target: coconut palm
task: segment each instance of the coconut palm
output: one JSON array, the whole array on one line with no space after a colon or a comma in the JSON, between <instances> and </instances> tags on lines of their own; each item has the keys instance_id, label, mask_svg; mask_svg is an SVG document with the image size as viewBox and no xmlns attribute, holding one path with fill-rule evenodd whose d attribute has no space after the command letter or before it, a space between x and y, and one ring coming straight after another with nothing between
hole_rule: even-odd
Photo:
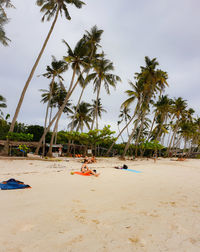
<instances>
[{"instance_id":1,"label":"coconut palm","mask_svg":"<svg viewBox=\"0 0 200 252\"><path fill-rule=\"evenodd\" d=\"M102 82L103 83L106 91L109 95L110 93L109 85L115 88L118 81L121 81L120 77L111 73L114 69L113 63L110 60L104 59L102 56L101 59L98 59L93 62L93 66L94 72L88 75L86 79L86 83L92 81L93 81L94 87L94 92L98 92L97 93L96 101L100 100L99 99L101 87ZM95 116L94 116L91 128L92 130L94 126L94 122L96 119L96 129L98 129L98 102L96 102L96 105Z\"/></svg>"},{"instance_id":2,"label":"coconut palm","mask_svg":"<svg viewBox=\"0 0 200 252\"><path fill-rule=\"evenodd\" d=\"M134 111L134 112L128 123L127 123L119 133L109 148L106 154L107 156L113 147L118 138L120 137L123 132L130 124L136 116L140 108L142 100L142 90L143 86L141 82L137 82L134 84L133 82L129 81L129 85L133 88L124 92L130 97L122 103L121 107L122 109L126 107L128 108L133 104L136 99L137 101L136 105ZM129 141L133 138L134 132L132 132L132 138L129 135ZM135 125L135 129L137 126L138 125Z\"/></svg>"},{"instance_id":3,"label":"coconut palm","mask_svg":"<svg viewBox=\"0 0 200 252\"><path fill-rule=\"evenodd\" d=\"M14 126L16 121L27 89L35 71L37 66L44 51L48 41L51 35L59 15L59 12L62 16L63 11L66 18L66 19L70 20L71 18L70 16L67 8L68 4L74 5L74 6L81 9L84 3L82 1L78 0L38 0L36 1L37 5L41 7L41 12L45 13L44 14L42 18L42 21L46 20L44 19L46 18L48 22L53 16L55 18L54 19L51 26L47 36L45 40L41 50L36 60L29 76L24 87L14 115L10 128L9 132L13 132Z\"/></svg>"},{"instance_id":4,"label":"coconut palm","mask_svg":"<svg viewBox=\"0 0 200 252\"><path fill-rule=\"evenodd\" d=\"M82 130L80 131L83 132L83 129L85 125L89 131L90 127L89 123L92 122L90 111L90 104L85 102L81 102L79 105L77 112L76 110L76 106L73 107L74 112L75 114L74 127L76 128L76 131ZM73 121L74 116L74 115L70 116L70 117ZM71 126L72 122L70 123L69 123L68 127L71 128Z\"/></svg>"},{"instance_id":5,"label":"coconut palm","mask_svg":"<svg viewBox=\"0 0 200 252\"><path fill-rule=\"evenodd\" d=\"M7 107L6 103L6 99L1 95L0 96L0 117L4 116L3 115L3 113L1 109L2 108L6 108Z\"/></svg>"},{"instance_id":6,"label":"coconut palm","mask_svg":"<svg viewBox=\"0 0 200 252\"><path fill-rule=\"evenodd\" d=\"M180 97L176 98L178 99L174 99L171 109L171 113L173 114L173 119L176 118L176 120L175 124L173 128L173 132L168 148L168 154L170 153L171 147L173 147L175 143L176 137L177 132L180 125L180 120L181 118L185 119L187 113L186 112L187 102Z\"/></svg>"},{"instance_id":7,"label":"coconut palm","mask_svg":"<svg viewBox=\"0 0 200 252\"><path fill-rule=\"evenodd\" d=\"M4 29L4 25L8 23L8 20L6 16L1 12L0 13L0 41L4 46L8 46L8 42L12 41L7 37Z\"/></svg>"},{"instance_id":8,"label":"coconut palm","mask_svg":"<svg viewBox=\"0 0 200 252\"><path fill-rule=\"evenodd\" d=\"M96 100L92 100L93 102L92 106L91 104L90 107L90 114L92 118L94 118L96 111L96 107L98 107L98 111L97 111L99 119L100 118L102 117L102 113L106 113L107 112L103 107L101 102L101 98L98 99L98 104L96 104L97 102Z\"/></svg>"},{"instance_id":9,"label":"coconut palm","mask_svg":"<svg viewBox=\"0 0 200 252\"><path fill-rule=\"evenodd\" d=\"M88 66L88 48L83 38L80 40L79 40L74 49L75 50L72 50L68 43L64 40L63 39L63 43L67 46L68 51L68 55L64 57L64 59L70 66L70 63L73 70L72 80L70 84L70 86L66 94L66 99L70 94L71 90L72 92L73 81L74 83L75 74L79 75L79 79L78 80L74 86L75 87L78 83L83 82L83 76L82 78L81 68L89 67ZM61 115L65 108L65 106L61 106L59 111L59 115L56 121L52 135L49 149L48 154L48 156L52 156L52 147L54 138L58 127L58 123L60 119ZM67 100L68 100L67 98L66 102L67 104ZM62 109L62 113L61 111Z\"/></svg>"},{"instance_id":10,"label":"coconut palm","mask_svg":"<svg viewBox=\"0 0 200 252\"><path fill-rule=\"evenodd\" d=\"M140 111L138 113L139 117L137 118L141 121L140 128L141 128L139 132L141 133L143 129L144 125L145 117L147 113L149 110L149 106L152 99L158 92L160 93L164 90L165 86L168 86L167 80L168 76L167 73L161 70L156 68L159 64L156 60L156 58L150 59L149 57L145 57L145 62L146 66L145 67L141 66L141 71L142 72L134 74L136 79L140 84L142 88L142 102L140 107ZM122 157L124 158L130 144L130 142L132 138L137 127L135 126L129 138L124 150Z\"/></svg>"},{"instance_id":11,"label":"coconut palm","mask_svg":"<svg viewBox=\"0 0 200 252\"><path fill-rule=\"evenodd\" d=\"M163 128L164 123L166 123L171 111L172 101L173 103L172 99L168 98L168 95L160 96L158 101L154 104L155 109L155 113L159 119L159 123L157 129L157 133L155 138L156 140L160 140L162 133L164 133Z\"/></svg>"},{"instance_id":12,"label":"coconut palm","mask_svg":"<svg viewBox=\"0 0 200 252\"><path fill-rule=\"evenodd\" d=\"M11 40L7 37L4 29L4 25L8 23L9 19L8 21L7 15L5 9L6 8L16 8L12 4L10 0L1 0L0 3L0 44L1 42L4 46L8 46L8 44Z\"/></svg>"},{"instance_id":13,"label":"coconut palm","mask_svg":"<svg viewBox=\"0 0 200 252\"><path fill-rule=\"evenodd\" d=\"M90 67L93 61L97 59L99 56L100 55L95 52L97 52L97 48L100 47L99 43L100 43L102 32L103 34L103 30L100 30L96 27L98 26L93 26L90 31L86 31L86 33L83 37L88 48L88 67L85 68L86 73L86 77L87 77L91 68ZM84 81L80 83L80 84L82 88L81 93L78 100L76 107L76 111L77 110L80 103L85 89L88 83L89 82ZM71 129L72 131L73 129L73 122L72 120ZM75 118L74 119L75 121Z\"/></svg>"},{"instance_id":14,"label":"coconut palm","mask_svg":"<svg viewBox=\"0 0 200 252\"><path fill-rule=\"evenodd\" d=\"M125 106L124 108L120 110L119 119L120 117L120 123L119 124L123 121L124 121L126 125L128 124L127 123L131 118L130 112L130 108L129 108ZM129 134L128 127L127 128L127 134L129 138Z\"/></svg>"}]
</instances>

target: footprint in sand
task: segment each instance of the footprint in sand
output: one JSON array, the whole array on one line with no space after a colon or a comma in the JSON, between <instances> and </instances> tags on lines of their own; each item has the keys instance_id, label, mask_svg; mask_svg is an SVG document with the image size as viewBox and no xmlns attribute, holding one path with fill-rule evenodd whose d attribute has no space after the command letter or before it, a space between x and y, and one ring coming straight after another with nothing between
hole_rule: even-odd
<instances>
[{"instance_id":1,"label":"footprint in sand","mask_svg":"<svg viewBox=\"0 0 200 252\"><path fill-rule=\"evenodd\" d=\"M97 220L95 219L91 221L96 224L100 224L101 223Z\"/></svg>"}]
</instances>

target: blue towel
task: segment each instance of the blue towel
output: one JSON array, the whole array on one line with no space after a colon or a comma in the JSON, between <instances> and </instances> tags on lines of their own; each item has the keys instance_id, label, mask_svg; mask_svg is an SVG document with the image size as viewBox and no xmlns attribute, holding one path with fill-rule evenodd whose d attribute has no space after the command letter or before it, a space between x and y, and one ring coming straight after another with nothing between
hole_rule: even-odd
<instances>
[{"instance_id":1,"label":"blue towel","mask_svg":"<svg viewBox=\"0 0 200 252\"><path fill-rule=\"evenodd\" d=\"M141 171L139 171L131 169L127 169L125 170L137 173L141 173Z\"/></svg>"},{"instance_id":2,"label":"blue towel","mask_svg":"<svg viewBox=\"0 0 200 252\"><path fill-rule=\"evenodd\" d=\"M7 181L2 182L4 183L0 183L0 189L2 190L6 190L19 189L30 188L30 186L23 183L23 182L15 180L16 179L10 179Z\"/></svg>"}]
</instances>

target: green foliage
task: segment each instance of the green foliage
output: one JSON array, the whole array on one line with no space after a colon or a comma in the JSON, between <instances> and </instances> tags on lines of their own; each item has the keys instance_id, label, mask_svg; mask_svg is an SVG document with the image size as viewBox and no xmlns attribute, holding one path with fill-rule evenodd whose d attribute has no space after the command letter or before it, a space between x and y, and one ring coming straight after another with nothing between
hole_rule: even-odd
<instances>
[{"instance_id":1,"label":"green foliage","mask_svg":"<svg viewBox=\"0 0 200 252\"><path fill-rule=\"evenodd\" d=\"M30 149L24 144L23 145L19 145L18 149L21 151L26 152Z\"/></svg>"},{"instance_id":2,"label":"green foliage","mask_svg":"<svg viewBox=\"0 0 200 252\"><path fill-rule=\"evenodd\" d=\"M9 125L6 120L2 119L0 119L0 139L2 140L6 140L6 137L8 133L10 125L9 127Z\"/></svg>"},{"instance_id":3,"label":"green foliage","mask_svg":"<svg viewBox=\"0 0 200 252\"><path fill-rule=\"evenodd\" d=\"M37 125L29 125L31 126L27 126L26 130L26 134L32 134L33 136L32 141L37 141L35 142L39 141L44 131L44 127Z\"/></svg>"},{"instance_id":4,"label":"green foliage","mask_svg":"<svg viewBox=\"0 0 200 252\"><path fill-rule=\"evenodd\" d=\"M157 150L161 150L165 148L165 147L158 143L160 142L155 140L153 141L149 141L151 142L146 141L140 144L140 148L144 150L155 150L153 151Z\"/></svg>"},{"instance_id":5,"label":"green foliage","mask_svg":"<svg viewBox=\"0 0 200 252\"><path fill-rule=\"evenodd\" d=\"M8 132L7 138L10 140L17 141L32 141L33 137L33 134L18 133L14 132Z\"/></svg>"}]
</instances>

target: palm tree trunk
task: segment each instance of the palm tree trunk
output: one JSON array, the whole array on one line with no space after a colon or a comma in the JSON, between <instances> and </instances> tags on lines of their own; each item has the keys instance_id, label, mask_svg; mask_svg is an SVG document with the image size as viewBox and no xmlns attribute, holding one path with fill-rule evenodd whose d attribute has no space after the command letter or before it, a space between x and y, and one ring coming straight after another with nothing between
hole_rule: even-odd
<instances>
[{"instance_id":1,"label":"palm tree trunk","mask_svg":"<svg viewBox=\"0 0 200 252\"><path fill-rule=\"evenodd\" d=\"M85 89L85 85L82 89L78 102L76 106L75 114L74 114L72 122L71 131L73 130L74 126L74 122L75 118L78 108L79 105L82 98L83 93Z\"/></svg>"},{"instance_id":2,"label":"palm tree trunk","mask_svg":"<svg viewBox=\"0 0 200 252\"><path fill-rule=\"evenodd\" d=\"M51 101L52 94L52 90L55 77L54 74L50 85L50 94L47 106L45 120L44 126L44 130L46 129L47 123L48 114ZM43 148L42 155L44 158L45 152L45 139L44 137L43 144Z\"/></svg>"},{"instance_id":3,"label":"palm tree trunk","mask_svg":"<svg viewBox=\"0 0 200 252\"><path fill-rule=\"evenodd\" d=\"M97 94L96 109L96 129L98 129L98 103L100 94L101 82L100 83L100 84Z\"/></svg>"},{"instance_id":4,"label":"palm tree trunk","mask_svg":"<svg viewBox=\"0 0 200 252\"><path fill-rule=\"evenodd\" d=\"M136 145L135 153L135 157L137 157L138 147L140 136L143 128L145 116L145 112L142 116L140 128L138 134L135 145Z\"/></svg>"},{"instance_id":5,"label":"palm tree trunk","mask_svg":"<svg viewBox=\"0 0 200 252\"><path fill-rule=\"evenodd\" d=\"M129 121L124 127L121 131L117 136L115 139L115 140L111 145L106 153L106 156L108 156L108 155L116 142L126 128L128 127L135 117L137 113L137 110L135 110L134 114ZM140 102L137 107L135 108L139 108L140 106ZM129 137L130 139L131 134Z\"/></svg>"},{"instance_id":6,"label":"palm tree trunk","mask_svg":"<svg viewBox=\"0 0 200 252\"><path fill-rule=\"evenodd\" d=\"M149 140L152 132L155 121L156 115L155 113L153 120L150 131L149 132L147 139L147 142Z\"/></svg>"},{"instance_id":7,"label":"palm tree trunk","mask_svg":"<svg viewBox=\"0 0 200 252\"><path fill-rule=\"evenodd\" d=\"M126 145L124 151L122 155L123 160L124 159L127 151L130 145L130 143L135 133L138 123L140 118L139 117L137 121L136 121L133 129L131 135L130 135Z\"/></svg>"},{"instance_id":8,"label":"palm tree trunk","mask_svg":"<svg viewBox=\"0 0 200 252\"><path fill-rule=\"evenodd\" d=\"M16 109L12 122L10 128L9 132L13 132L15 123L17 119L22 103L23 102L26 91L32 78L37 66L44 51L48 41L51 35L53 30L58 17L59 12L60 8L61 7L58 7L56 13L55 17L48 34L45 40L41 50L34 64L30 74L28 78L21 94L21 96Z\"/></svg>"},{"instance_id":9,"label":"palm tree trunk","mask_svg":"<svg viewBox=\"0 0 200 252\"><path fill-rule=\"evenodd\" d=\"M44 138L52 125L57 118L57 120L58 122L60 118L65 107L67 103L69 98L73 92L77 85L79 81L78 78L75 84L74 83L74 87L73 84L76 72L76 67L73 72L73 74L69 89L66 96L64 101L58 112L56 114L50 123L48 127L44 132L40 140L36 149L35 154L38 154L39 150L39 149ZM54 139L55 133L53 130L52 138Z\"/></svg>"}]
</instances>

